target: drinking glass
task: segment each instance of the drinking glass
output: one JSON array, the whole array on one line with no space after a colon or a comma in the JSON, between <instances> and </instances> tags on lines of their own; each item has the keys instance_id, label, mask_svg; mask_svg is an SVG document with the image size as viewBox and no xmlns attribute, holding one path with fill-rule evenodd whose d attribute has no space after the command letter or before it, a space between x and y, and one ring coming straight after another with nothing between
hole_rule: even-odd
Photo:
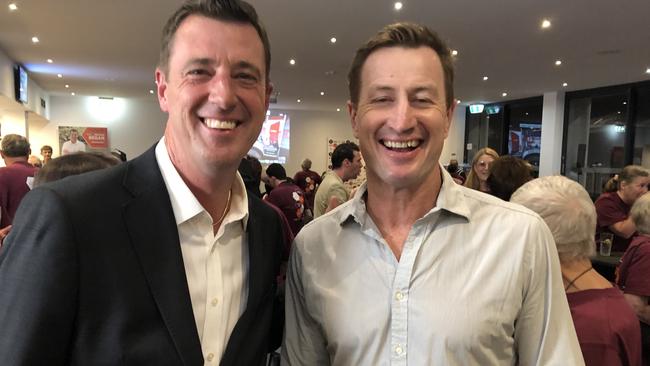
<instances>
[{"instance_id":1,"label":"drinking glass","mask_svg":"<svg viewBox=\"0 0 650 366\"><path fill-rule=\"evenodd\" d=\"M600 245L600 249L599 251L601 256L610 256L611 254L612 245L613 241L613 234L611 233L601 233L599 239Z\"/></svg>"}]
</instances>

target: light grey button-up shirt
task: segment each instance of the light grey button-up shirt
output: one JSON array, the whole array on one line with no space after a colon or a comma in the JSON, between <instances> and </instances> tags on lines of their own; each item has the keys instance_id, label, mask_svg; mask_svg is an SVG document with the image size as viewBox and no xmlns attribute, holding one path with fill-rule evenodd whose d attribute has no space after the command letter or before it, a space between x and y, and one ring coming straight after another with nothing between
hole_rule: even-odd
<instances>
[{"instance_id":1,"label":"light grey button-up shirt","mask_svg":"<svg viewBox=\"0 0 650 366\"><path fill-rule=\"evenodd\" d=\"M363 185L353 199L303 228L296 239L287 275L286 330L281 362L286 365L541 365L584 365L562 284L558 257L551 233L539 217L527 209L457 185L443 169L443 183L435 207L413 225L398 262L366 210L363 198L366 189Z\"/></svg>"}]
</instances>

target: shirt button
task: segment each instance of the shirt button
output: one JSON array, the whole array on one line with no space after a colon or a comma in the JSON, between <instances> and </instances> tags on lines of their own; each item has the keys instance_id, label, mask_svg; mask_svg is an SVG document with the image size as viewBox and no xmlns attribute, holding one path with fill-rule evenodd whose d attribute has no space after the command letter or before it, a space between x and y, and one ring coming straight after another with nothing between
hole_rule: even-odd
<instances>
[{"instance_id":1,"label":"shirt button","mask_svg":"<svg viewBox=\"0 0 650 366\"><path fill-rule=\"evenodd\" d=\"M218 302L217 298L214 298L211 302L211 304L213 307L217 305L218 303Z\"/></svg>"},{"instance_id":2,"label":"shirt button","mask_svg":"<svg viewBox=\"0 0 650 366\"><path fill-rule=\"evenodd\" d=\"M395 299L399 301L403 300L404 296L404 294L402 292L398 291L395 295Z\"/></svg>"},{"instance_id":3,"label":"shirt button","mask_svg":"<svg viewBox=\"0 0 650 366\"><path fill-rule=\"evenodd\" d=\"M213 353L209 353L207 356L207 361L210 362L213 360L214 356L214 354Z\"/></svg>"},{"instance_id":4,"label":"shirt button","mask_svg":"<svg viewBox=\"0 0 650 366\"><path fill-rule=\"evenodd\" d=\"M401 345L397 345L394 350L395 354L400 355L404 352L404 351Z\"/></svg>"}]
</instances>

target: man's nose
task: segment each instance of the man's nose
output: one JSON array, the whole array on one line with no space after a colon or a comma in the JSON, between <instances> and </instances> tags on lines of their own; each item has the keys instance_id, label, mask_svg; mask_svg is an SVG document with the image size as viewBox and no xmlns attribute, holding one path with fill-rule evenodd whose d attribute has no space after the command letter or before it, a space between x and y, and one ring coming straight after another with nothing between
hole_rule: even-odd
<instances>
[{"instance_id":1,"label":"man's nose","mask_svg":"<svg viewBox=\"0 0 650 366\"><path fill-rule=\"evenodd\" d=\"M222 111L228 112L234 109L237 100L236 93L236 87L232 79L229 75L217 74L211 82L210 87L209 102L214 104Z\"/></svg>"}]
</instances>

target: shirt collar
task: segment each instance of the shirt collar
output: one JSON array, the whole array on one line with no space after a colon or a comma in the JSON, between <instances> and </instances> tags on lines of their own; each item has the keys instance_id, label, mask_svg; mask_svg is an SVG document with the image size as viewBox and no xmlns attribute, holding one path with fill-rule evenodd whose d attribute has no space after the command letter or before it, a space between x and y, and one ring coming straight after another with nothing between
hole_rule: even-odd
<instances>
[{"instance_id":1,"label":"shirt collar","mask_svg":"<svg viewBox=\"0 0 650 366\"><path fill-rule=\"evenodd\" d=\"M425 216L425 217L438 211L443 210L463 217L469 220L470 212L469 207L466 201L464 190L465 188L455 183L450 175L442 165L439 166L442 173L442 185L437 198L436 204ZM364 196L367 190L367 184L365 181L357 190L354 196L350 201L346 202L338 212L338 222L342 225L352 219L363 225L366 219L367 214Z\"/></svg>"},{"instance_id":2,"label":"shirt collar","mask_svg":"<svg viewBox=\"0 0 650 366\"><path fill-rule=\"evenodd\" d=\"M206 211L183 180L171 161L165 143L165 137L163 136L155 148L156 159L168 192L170 199L175 219L177 226ZM248 218L248 200L246 191L243 180L238 172L231 188L232 190L231 196L230 209L223 221L224 225L231 222L242 220L243 229L246 230ZM216 220L219 218L212 218Z\"/></svg>"}]
</instances>

